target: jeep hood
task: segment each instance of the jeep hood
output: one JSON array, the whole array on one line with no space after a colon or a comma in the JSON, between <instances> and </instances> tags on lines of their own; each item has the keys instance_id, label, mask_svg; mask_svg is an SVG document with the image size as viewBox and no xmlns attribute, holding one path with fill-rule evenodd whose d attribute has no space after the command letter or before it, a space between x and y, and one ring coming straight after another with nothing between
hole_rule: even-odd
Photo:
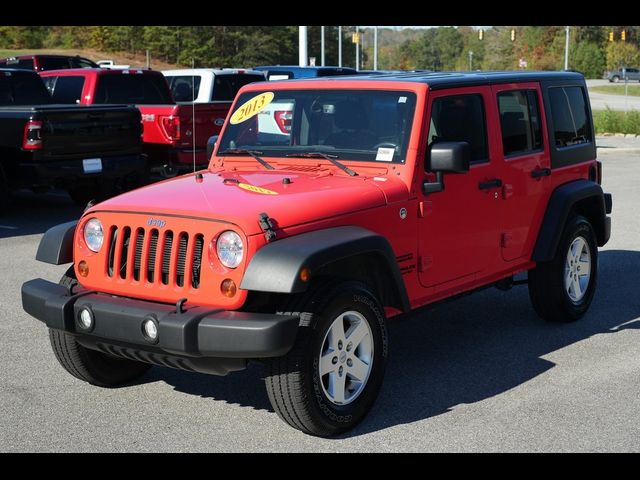
<instances>
[{"instance_id":1,"label":"jeep hood","mask_svg":"<svg viewBox=\"0 0 640 480\"><path fill-rule=\"evenodd\" d=\"M163 214L223 220L237 225L248 235L261 233L257 216L264 211L275 221L278 229L385 205L388 197L407 196L406 186L398 179L361 176L351 177L340 174L314 174L285 171L224 172L203 172L201 179L191 174L150 185L103 202L92 208L92 212L103 210L144 213L159 219Z\"/></svg>"}]
</instances>

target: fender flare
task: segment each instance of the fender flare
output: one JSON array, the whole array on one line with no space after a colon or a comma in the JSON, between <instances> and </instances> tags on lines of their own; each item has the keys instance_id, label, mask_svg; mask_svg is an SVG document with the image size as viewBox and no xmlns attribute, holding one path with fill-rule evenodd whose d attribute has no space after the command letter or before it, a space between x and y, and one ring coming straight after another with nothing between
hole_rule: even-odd
<instances>
[{"instance_id":1,"label":"fender flare","mask_svg":"<svg viewBox=\"0 0 640 480\"><path fill-rule=\"evenodd\" d=\"M55 265L59 265L73 263L73 240L78 221L74 221L62 224L49 228L42 238L39 245L36 256L36 260Z\"/></svg>"},{"instance_id":2,"label":"fender flare","mask_svg":"<svg viewBox=\"0 0 640 480\"><path fill-rule=\"evenodd\" d=\"M604 245L608 241L607 223L605 201L603 191L600 185L592 181L586 180L578 180L559 186L551 195L539 232L531 260L538 262L551 261L554 257L562 235L565 225L572 210L577 203L587 199L591 199L591 214L596 216L592 222L596 235L598 246Z\"/></svg>"},{"instance_id":3,"label":"fender flare","mask_svg":"<svg viewBox=\"0 0 640 480\"><path fill-rule=\"evenodd\" d=\"M310 268L311 275L328 265L358 255L369 254L377 256L388 270L389 280L394 287L398 305L404 311L410 311L410 306L405 286L393 251L388 241L383 237L369 230L355 226L341 226L300 234L270 243L259 249L250 261L239 287L246 290L279 293L300 293L307 290L309 284L300 280L300 271L304 268Z\"/></svg>"}]
</instances>

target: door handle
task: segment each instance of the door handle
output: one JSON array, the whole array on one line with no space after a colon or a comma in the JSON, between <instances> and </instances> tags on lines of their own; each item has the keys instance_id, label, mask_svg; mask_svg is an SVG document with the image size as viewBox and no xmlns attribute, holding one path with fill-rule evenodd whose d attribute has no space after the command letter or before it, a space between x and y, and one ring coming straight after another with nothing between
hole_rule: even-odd
<instances>
[{"instance_id":1,"label":"door handle","mask_svg":"<svg viewBox=\"0 0 640 480\"><path fill-rule=\"evenodd\" d=\"M479 190L487 190L489 189L502 187L503 184L501 179L493 179L484 182L480 182L478 186Z\"/></svg>"},{"instance_id":2,"label":"door handle","mask_svg":"<svg viewBox=\"0 0 640 480\"><path fill-rule=\"evenodd\" d=\"M531 176L534 178L539 178L549 176L551 175L551 169L549 168L537 168L531 172Z\"/></svg>"}]
</instances>

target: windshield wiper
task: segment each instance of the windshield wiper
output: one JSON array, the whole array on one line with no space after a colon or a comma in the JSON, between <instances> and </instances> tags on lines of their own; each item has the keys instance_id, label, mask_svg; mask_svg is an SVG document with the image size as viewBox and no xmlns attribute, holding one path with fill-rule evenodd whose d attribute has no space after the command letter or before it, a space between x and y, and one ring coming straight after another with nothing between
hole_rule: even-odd
<instances>
[{"instance_id":1,"label":"windshield wiper","mask_svg":"<svg viewBox=\"0 0 640 480\"><path fill-rule=\"evenodd\" d=\"M324 158L330 161L334 165L341 169L347 173L351 176L358 176L358 174L353 170L336 160L339 157L336 155L332 155L321 152L306 152L304 153L297 153L287 154L286 157L307 158Z\"/></svg>"},{"instance_id":2,"label":"windshield wiper","mask_svg":"<svg viewBox=\"0 0 640 480\"><path fill-rule=\"evenodd\" d=\"M259 156L262 152L245 149L239 149L228 149L218 153L218 155L222 155L229 154L233 155L238 154L248 154L254 158L262 165L266 168L270 170L274 170L274 167L268 163Z\"/></svg>"}]
</instances>

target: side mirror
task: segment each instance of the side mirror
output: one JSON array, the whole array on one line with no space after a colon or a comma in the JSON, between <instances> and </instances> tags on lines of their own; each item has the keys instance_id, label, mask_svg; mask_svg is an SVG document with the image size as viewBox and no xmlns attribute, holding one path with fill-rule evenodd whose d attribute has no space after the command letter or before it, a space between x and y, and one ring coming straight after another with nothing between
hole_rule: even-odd
<instances>
[{"instance_id":1,"label":"side mirror","mask_svg":"<svg viewBox=\"0 0 640 480\"><path fill-rule=\"evenodd\" d=\"M426 194L439 192L444 190L444 173L464 173L469 171L470 165L470 145L466 142L442 142L432 144L429 149L425 162L426 171L436 172L436 182L423 182L423 193Z\"/></svg>"},{"instance_id":2,"label":"side mirror","mask_svg":"<svg viewBox=\"0 0 640 480\"><path fill-rule=\"evenodd\" d=\"M469 171L470 159L470 145L466 142L442 142L432 144L429 150L426 161L426 170L431 172L454 173L465 173Z\"/></svg>"},{"instance_id":3,"label":"side mirror","mask_svg":"<svg viewBox=\"0 0 640 480\"><path fill-rule=\"evenodd\" d=\"M214 149L216 144L219 137L218 135L214 135L209 138L207 142L206 149L207 160L209 161L211 158Z\"/></svg>"}]
</instances>

